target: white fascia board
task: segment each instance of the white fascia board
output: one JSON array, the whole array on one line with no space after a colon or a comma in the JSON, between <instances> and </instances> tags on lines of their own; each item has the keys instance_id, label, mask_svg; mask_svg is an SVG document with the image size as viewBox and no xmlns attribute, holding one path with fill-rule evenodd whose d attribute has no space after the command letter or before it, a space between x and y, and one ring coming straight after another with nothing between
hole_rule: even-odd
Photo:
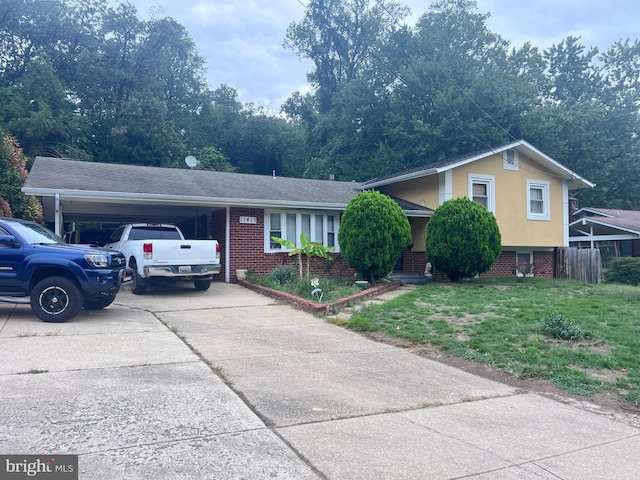
<instances>
[{"instance_id":1,"label":"white fascia board","mask_svg":"<svg viewBox=\"0 0 640 480\"><path fill-rule=\"evenodd\" d=\"M584 207L577 210L574 214L574 216L580 214L578 213L585 212L594 213L599 215L603 217L607 217L609 218L613 217L613 215L603 212L600 210L596 208L590 207Z\"/></svg>"},{"instance_id":2,"label":"white fascia board","mask_svg":"<svg viewBox=\"0 0 640 480\"><path fill-rule=\"evenodd\" d=\"M639 235L624 234L626 235L605 235L583 236L573 236L569 237L569 241L574 243L578 242L597 241L609 241L630 240L634 240L640 238Z\"/></svg>"},{"instance_id":3,"label":"white fascia board","mask_svg":"<svg viewBox=\"0 0 640 480\"><path fill-rule=\"evenodd\" d=\"M432 216L433 212L428 212L420 210L403 210L403 213L408 217L416 217L429 218Z\"/></svg>"},{"instance_id":4,"label":"white fascia board","mask_svg":"<svg viewBox=\"0 0 640 480\"><path fill-rule=\"evenodd\" d=\"M61 199L81 199L95 201L100 200L109 201L113 203L126 203L134 201L143 201L147 203L169 203L180 205L235 206L265 208L275 207L298 208L317 210L333 210L342 211L347 208L347 204L304 202L296 202L272 200L207 197L130 193L120 192L114 195L107 192L89 191L44 189L23 187L23 193L36 196L53 197L58 194Z\"/></svg>"},{"instance_id":5,"label":"white fascia board","mask_svg":"<svg viewBox=\"0 0 640 480\"><path fill-rule=\"evenodd\" d=\"M409 173L404 175L394 176L394 177L365 185L359 186L357 190L365 191L373 189L378 187L396 183L432 175L438 173L437 170L432 168Z\"/></svg>"},{"instance_id":6,"label":"white fascia board","mask_svg":"<svg viewBox=\"0 0 640 480\"><path fill-rule=\"evenodd\" d=\"M531 157L539 163L545 166L551 170L555 170L562 175L568 175L566 181L581 184L583 186L577 188L593 188L597 185L589 181L567 168L539 150L534 147L526 141L522 140L515 143L502 149L515 148Z\"/></svg>"}]
</instances>

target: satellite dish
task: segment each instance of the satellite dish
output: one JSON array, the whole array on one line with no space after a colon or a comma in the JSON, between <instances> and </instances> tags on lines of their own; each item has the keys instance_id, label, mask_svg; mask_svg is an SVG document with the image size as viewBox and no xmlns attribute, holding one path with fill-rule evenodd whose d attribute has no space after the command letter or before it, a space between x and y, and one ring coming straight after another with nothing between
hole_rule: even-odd
<instances>
[{"instance_id":1,"label":"satellite dish","mask_svg":"<svg viewBox=\"0 0 640 480\"><path fill-rule=\"evenodd\" d=\"M199 161L193 156L187 156L185 159L185 163L191 168L193 168L199 164Z\"/></svg>"}]
</instances>

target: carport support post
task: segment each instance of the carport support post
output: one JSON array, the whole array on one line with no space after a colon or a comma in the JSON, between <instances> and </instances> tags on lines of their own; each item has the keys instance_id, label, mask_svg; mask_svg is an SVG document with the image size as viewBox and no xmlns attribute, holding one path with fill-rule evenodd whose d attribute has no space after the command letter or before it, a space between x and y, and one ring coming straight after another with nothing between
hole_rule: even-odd
<instances>
[{"instance_id":1,"label":"carport support post","mask_svg":"<svg viewBox=\"0 0 640 480\"><path fill-rule=\"evenodd\" d=\"M226 206L225 235L225 282L228 283L230 282L230 223L231 219L230 210L230 206Z\"/></svg>"},{"instance_id":2,"label":"carport support post","mask_svg":"<svg viewBox=\"0 0 640 480\"><path fill-rule=\"evenodd\" d=\"M60 206L60 194L55 192L54 201L55 208L54 206L55 233L60 236L64 235L63 234L63 221L62 212Z\"/></svg>"}]
</instances>

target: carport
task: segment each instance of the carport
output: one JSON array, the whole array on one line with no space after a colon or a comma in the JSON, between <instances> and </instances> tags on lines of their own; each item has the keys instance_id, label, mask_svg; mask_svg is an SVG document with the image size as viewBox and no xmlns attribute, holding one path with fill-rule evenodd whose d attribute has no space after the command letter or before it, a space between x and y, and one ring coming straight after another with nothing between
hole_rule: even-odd
<instances>
[{"instance_id":1,"label":"carport","mask_svg":"<svg viewBox=\"0 0 640 480\"><path fill-rule=\"evenodd\" d=\"M211 221L214 212L220 212L223 219L228 215L229 203L206 194L200 180L205 172L182 169L171 169L86 162L55 158L37 157L23 188L24 193L40 197L43 206L45 221L49 223L57 234L63 235L65 225L81 222L118 225L122 223L167 223L178 224L188 238L213 238ZM217 225L216 231L225 233L226 225ZM230 242L215 238L228 247Z\"/></svg>"}]
</instances>

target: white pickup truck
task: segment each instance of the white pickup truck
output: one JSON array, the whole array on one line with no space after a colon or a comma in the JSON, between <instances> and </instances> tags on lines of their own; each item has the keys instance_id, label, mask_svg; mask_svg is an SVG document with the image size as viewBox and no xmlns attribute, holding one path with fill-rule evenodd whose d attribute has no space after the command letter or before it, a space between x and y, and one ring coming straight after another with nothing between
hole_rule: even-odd
<instances>
[{"instance_id":1,"label":"white pickup truck","mask_svg":"<svg viewBox=\"0 0 640 480\"><path fill-rule=\"evenodd\" d=\"M215 240L186 240L183 234L177 226L168 224L123 224L113 232L105 248L122 252L127 260L127 264L133 271L132 293L137 294L145 294L148 285L155 279L176 280L191 280L197 290L208 290L212 280L212 275L220 273L220 244Z\"/></svg>"}]
</instances>

